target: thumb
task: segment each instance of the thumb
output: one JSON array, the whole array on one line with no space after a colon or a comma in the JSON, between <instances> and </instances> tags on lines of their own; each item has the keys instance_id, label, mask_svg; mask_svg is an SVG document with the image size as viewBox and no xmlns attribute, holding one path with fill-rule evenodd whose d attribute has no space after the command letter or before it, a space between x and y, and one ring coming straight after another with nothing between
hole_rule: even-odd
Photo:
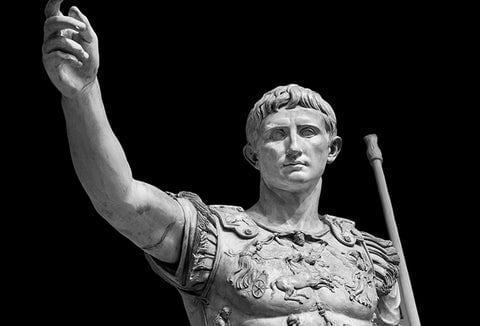
<instances>
[{"instance_id":1,"label":"thumb","mask_svg":"<svg viewBox=\"0 0 480 326\"><path fill-rule=\"evenodd\" d=\"M54 16L63 16L63 15L60 10L61 2L62 4L63 0L49 0L45 7L44 13L45 13L46 18L48 18Z\"/></svg>"}]
</instances>

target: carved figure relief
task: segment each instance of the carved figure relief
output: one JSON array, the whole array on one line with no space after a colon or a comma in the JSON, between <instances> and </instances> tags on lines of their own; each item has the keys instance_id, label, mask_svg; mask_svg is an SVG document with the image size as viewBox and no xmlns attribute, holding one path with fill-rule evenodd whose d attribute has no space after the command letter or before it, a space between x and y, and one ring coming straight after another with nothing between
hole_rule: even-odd
<instances>
[{"instance_id":1,"label":"carved figure relief","mask_svg":"<svg viewBox=\"0 0 480 326\"><path fill-rule=\"evenodd\" d=\"M348 260L358 269L352 273L352 278L351 283L345 283L345 287L349 294L349 298L351 301L355 301L369 308L372 307L373 301L368 295L367 291L364 291L366 286L373 286L373 273L369 273L372 267L368 265L362 253L357 250L349 250L345 255Z\"/></svg>"},{"instance_id":2,"label":"carved figure relief","mask_svg":"<svg viewBox=\"0 0 480 326\"><path fill-rule=\"evenodd\" d=\"M231 325L230 322L231 308L228 306L224 306L218 313L215 317L214 322L214 326L229 326Z\"/></svg>"},{"instance_id":3,"label":"carved figure relief","mask_svg":"<svg viewBox=\"0 0 480 326\"><path fill-rule=\"evenodd\" d=\"M361 251L360 246L352 246L347 240L355 239L350 230L340 230L339 235L352 249L341 251L339 244L333 245L317 236L299 232L273 233L262 239L256 238L251 241L238 253L234 253L230 250L225 253L231 257L237 257L237 264L228 279L229 283L244 296L248 295L256 299L262 298L266 292L270 291L268 298L272 301L279 292L285 302L295 302L302 305L312 300L322 317L326 318L324 306L317 299L314 293L323 288L334 294L338 290L346 292L350 301L355 302L368 308L372 308L375 298L371 288L374 288L373 268L365 252ZM269 277L272 273L276 274L273 278Z\"/></svg>"},{"instance_id":4,"label":"carved figure relief","mask_svg":"<svg viewBox=\"0 0 480 326\"><path fill-rule=\"evenodd\" d=\"M262 242L257 239L252 240L241 252L236 254L229 251L225 253L230 256L238 256L238 267L229 278L228 282L238 290L242 290L245 292L249 292L253 297L258 298L262 297L266 290L268 279L268 275L265 270L260 271L259 265L264 264L266 258L261 255L260 252L263 248L263 246L273 241L273 237L270 237Z\"/></svg>"},{"instance_id":5,"label":"carved figure relief","mask_svg":"<svg viewBox=\"0 0 480 326\"><path fill-rule=\"evenodd\" d=\"M316 290L322 287L326 287L332 291L334 291L334 287L330 278L323 276L319 274L314 275L308 272L304 272L298 274L281 276L271 283L270 287L272 291L271 295L273 296L277 289L285 293L284 298L286 300L296 301L301 304L304 302L298 297L302 297L306 299L310 298L307 294L296 291L309 287Z\"/></svg>"},{"instance_id":6,"label":"carved figure relief","mask_svg":"<svg viewBox=\"0 0 480 326\"><path fill-rule=\"evenodd\" d=\"M290 314L287 318L287 325L290 326L301 326L301 324L300 320L298 316L293 314Z\"/></svg>"}]
</instances>

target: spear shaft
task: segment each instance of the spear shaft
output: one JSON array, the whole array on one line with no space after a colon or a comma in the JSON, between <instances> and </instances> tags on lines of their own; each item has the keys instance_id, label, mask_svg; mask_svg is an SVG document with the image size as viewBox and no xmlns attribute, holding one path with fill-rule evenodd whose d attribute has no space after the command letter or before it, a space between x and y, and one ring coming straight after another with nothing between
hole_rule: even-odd
<instances>
[{"instance_id":1,"label":"spear shaft","mask_svg":"<svg viewBox=\"0 0 480 326\"><path fill-rule=\"evenodd\" d=\"M373 169L380 198L389 236L394 246L397 250L401 261L399 266L400 272L400 287L407 315L411 325L414 326L420 326L420 322L409 275L399 235L388 190L382 165L383 161L383 157L377 142L378 138L375 134L371 134L364 137L364 140L367 146L367 156Z\"/></svg>"}]
</instances>

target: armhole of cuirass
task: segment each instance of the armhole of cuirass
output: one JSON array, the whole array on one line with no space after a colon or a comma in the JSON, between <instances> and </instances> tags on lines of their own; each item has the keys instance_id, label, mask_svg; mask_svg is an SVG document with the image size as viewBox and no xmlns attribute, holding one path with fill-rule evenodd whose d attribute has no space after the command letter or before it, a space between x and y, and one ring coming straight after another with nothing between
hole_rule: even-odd
<instances>
[{"instance_id":1,"label":"armhole of cuirass","mask_svg":"<svg viewBox=\"0 0 480 326\"><path fill-rule=\"evenodd\" d=\"M222 227L219 222L217 218L215 227L217 231L217 241L216 245L215 256L213 264L212 269L206 283L201 295L202 298L207 305L208 301L207 297L210 290L215 279L220 262L222 257L221 253L222 245L222 240L221 231Z\"/></svg>"},{"instance_id":2,"label":"armhole of cuirass","mask_svg":"<svg viewBox=\"0 0 480 326\"><path fill-rule=\"evenodd\" d=\"M197 212L192 203L187 199L181 198L176 199L182 208L184 215L185 221L184 232L182 242L182 248L180 257L179 262L181 262L178 267L176 273L176 278L181 279L183 284L186 284L187 273L189 266L188 266L190 259L187 255L191 252L191 247L193 240L195 236L195 232L197 221Z\"/></svg>"},{"instance_id":3,"label":"armhole of cuirass","mask_svg":"<svg viewBox=\"0 0 480 326\"><path fill-rule=\"evenodd\" d=\"M366 250L372 262L373 268L374 266L377 291L379 296L386 295L391 291L391 287L398 281L399 274L399 270L398 266L400 262L400 259L397 251L390 240L385 240L374 236L366 232L362 232L363 239Z\"/></svg>"},{"instance_id":4,"label":"armhole of cuirass","mask_svg":"<svg viewBox=\"0 0 480 326\"><path fill-rule=\"evenodd\" d=\"M192 326L205 326L209 325L207 315L207 307L209 304L208 294L214 282L221 258L222 238L221 234L222 226L220 220L219 212L213 209L209 208L210 221L211 221L216 231L216 240L215 257L213 263L212 269L205 283L204 287L200 295L193 295L187 291L182 291L179 289L185 305L186 307L190 322ZM189 238L185 238L190 245L194 243L194 239L198 231L197 224L197 219L192 219L192 225ZM186 264L187 271L193 267L187 264L192 261L188 257L184 257ZM195 216L198 213L192 203L189 203L189 208L195 212ZM194 249L190 247L186 252L191 254ZM187 306L189 304L190 310Z\"/></svg>"},{"instance_id":5,"label":"armhole of cuirass","mask_svg":"<svg viewBox=\"0 0 480 326\"><path fill-rule=\"evenodd\" d=\"M188 277L185 272L188 267L189 261L187 255L190 251L190 247L195 234L196 216L196 211L192 204L187 199L181 198L174 198L179 204L183 212L184 222L185 220L181 251L180 257L175 270L167 266L169 265L163 263L146 252L145 257L154 271L163 279L168 283L180 290L189 290L185 288L186 281L184 277Z\"/></svg>"},{"instance_id":6,"label":"armhole of cuirass","mask_svg":"<svg viewBox=\"0 0 480 326\"><path fill-rule=\"evenodd\" d=\"M199 213L192 202L188 199L184 198L176 198L183 210L185 218L185 224L180 261L182 264L178 268L176 274L176 278L182 280L182 285L174 284L179 291L183 301L191 326L207 326L208 324L205 305L208 304L207 296L215 275L219 259L219 247L218 243L219 239L217 232L217 242L216 255L212 270L201 294L193 294L188 287L184 286L188 283L189 272L192 268L191 263L192 261L190 255L192 255L194 250L193 246L197 231L198 215ZM218 220L215 226L218 230Z\"/></svg>"}]
</instances>

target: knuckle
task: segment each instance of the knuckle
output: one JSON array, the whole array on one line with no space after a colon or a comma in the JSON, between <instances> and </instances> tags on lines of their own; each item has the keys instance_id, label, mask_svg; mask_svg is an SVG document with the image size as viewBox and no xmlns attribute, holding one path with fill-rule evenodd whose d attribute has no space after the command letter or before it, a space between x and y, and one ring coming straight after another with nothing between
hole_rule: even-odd
<instances>
[{"instance_id":1,"label":"knuckle","mask_svg":"<svg viewBox=\"0 0 480 326\"><path fill-rule=\"evenodd\" d=\"M52 16L48 18L45 21L45 25L51 25L58 22L59 21L59 17L62 17L60 16Z\"/></svg>"}]
</instances>

